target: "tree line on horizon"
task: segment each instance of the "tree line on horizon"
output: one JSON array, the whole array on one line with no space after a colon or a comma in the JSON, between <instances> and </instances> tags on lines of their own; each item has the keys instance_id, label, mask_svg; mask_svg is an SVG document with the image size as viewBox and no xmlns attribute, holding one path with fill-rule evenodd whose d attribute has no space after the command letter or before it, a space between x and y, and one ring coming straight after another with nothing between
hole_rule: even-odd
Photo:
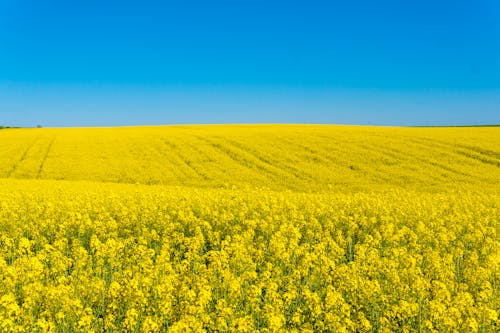
<instances>
[{"instance_id":1,"label":"tree line on horizon","mask_svg":"<svg viewBox=\"0 0 500 333\"><path fill-rule=\"evenodd\" d=\"M3 129L11 129L20 128L22 127L16 126L4 126L0 125L0 130ZM42 125L37 125L36 128L42 128Z\"/></svg>"}]
</instances>

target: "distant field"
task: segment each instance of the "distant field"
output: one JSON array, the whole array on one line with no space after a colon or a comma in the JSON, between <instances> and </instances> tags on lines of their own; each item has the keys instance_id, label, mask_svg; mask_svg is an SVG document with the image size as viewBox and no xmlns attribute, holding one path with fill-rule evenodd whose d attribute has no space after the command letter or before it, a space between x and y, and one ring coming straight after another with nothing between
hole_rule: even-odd
<instances>
[{"instance_id":1,"label":"distant field","mask_svg":"<svg viewBox=\"0 0 500 333\"><path fill-rule=\"evenodd\" d=\"M424 332L500 332L500 127L417 128L333 126L227 125L60 129L6 129L0 131L0 332Z\"/></svg>"},{"instance_id":2,"label":"distant field","mask_svg":"<svg viewBox=\"0 0 500 333\"><path fill-rule=\"evenodd\" d=\"M111 128L31 129L13 129L0 131L0 178L82 180L110 182L214 187L227 186L264 186L274 189L289 189L303 191L323 190L332 188L359 189L393 186L422 190L428 188L441 189L451 186L481 186L491 188L500 186L500 127L412 128L358 127L351 126L249 125L223 126L179 126Z\"/></svg>"}]
</instances>

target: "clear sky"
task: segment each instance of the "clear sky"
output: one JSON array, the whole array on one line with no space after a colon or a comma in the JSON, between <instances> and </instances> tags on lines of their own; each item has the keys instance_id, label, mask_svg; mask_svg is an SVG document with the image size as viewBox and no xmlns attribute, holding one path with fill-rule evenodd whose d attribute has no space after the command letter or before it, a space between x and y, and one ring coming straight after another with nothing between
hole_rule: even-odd
<instances>
[{"instance_id":1,"label":"clear sky","mask_svg":"<svg viewBox=\"0 0 500 333\"><path fill-rule=\"evenodd\" d=\"M391 125L431 125L500 124L500 3L496 0L456 1L259 1L128 1L0 0L0 125L25 126L97 126L186 123L341 123Z\"/></svg>"}]
</instances>

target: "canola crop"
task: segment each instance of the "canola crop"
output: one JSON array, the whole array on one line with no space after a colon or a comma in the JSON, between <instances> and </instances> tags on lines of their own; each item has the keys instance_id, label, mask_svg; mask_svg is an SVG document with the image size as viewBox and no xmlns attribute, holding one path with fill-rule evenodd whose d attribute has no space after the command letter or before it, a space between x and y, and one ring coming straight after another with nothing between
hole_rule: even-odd
<instances>
[{"instance_id":1,"label":"canola crop","mask_svg":"<svg viewBox=\"0 0 500 333\"><path fill-rule=\"evenodd\" d=\"M500 127L438 128L363 127L318 125L220 125L216 126L170 126L148 127L14 129L0 130L0 178L76 180L122 183L206 187L267 187L274 190L287 190L315 192L333 189L347 191L371 190L391 186L416 190L437 191L451 187L485 188L494 189L500 187Z\"/></svg>"},{"instance_id":2,"label":"canola crop","mask_svg":"<svg viewBox=\"0 0 500 333\"><path fill-rule=\"evenodd\" d=\"M1 142L0 168L5 173L0 182L0 332L435 332L499 332L500 219L497 160L499 128L420 129L319 126L191 126L149 128L0 130ZM229 152L217 154L188 141L195 136L214 143ZM175 143L169 148L148 143L152 136ZM189 145L209 151L203 158L190 151ZM425 151L415 150L417 141L431 147L434 139L435 147ZM99 142L104 152L90 153ZM363 146L378 147L370 154Z\"/></svg>"}]
</instances>

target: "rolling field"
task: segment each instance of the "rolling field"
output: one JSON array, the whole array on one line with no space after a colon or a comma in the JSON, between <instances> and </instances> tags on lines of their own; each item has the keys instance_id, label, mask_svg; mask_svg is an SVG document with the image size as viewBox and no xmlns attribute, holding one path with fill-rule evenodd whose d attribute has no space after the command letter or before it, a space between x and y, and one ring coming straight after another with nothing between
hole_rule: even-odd
<instances>
[{"instance_id":1,"label":"rolling field","mask_svg":"<svg viewBox=\"0 0 500 333\"><path fill-rule=\"evenodd\" d=\"M239 186L255 186L303 191L312 191L343 187L345 189L371 189L378 186L395 186L420 190L424 188L446 189L451 185L464 185L498 187L500 179L500 128L403 128L324 126L254 126L250 125L226 126L182 126L76 129L16 129L0 131L0 178L72 180L83 180L107 182L212 187L232 185Z\"/></svg>"},{"instance_id":2,"label":"rolling field","mask_svg":"<svg viewBox=\"0 0 500 333\"><path fill-rule=\"evenodd\" d=\"M500 328L500 127L428 128L366 127L313 125L220 125L214 126L187 126L0 130L0 332L309 332L498 332Z\"/></svg>"}]
</instances>

